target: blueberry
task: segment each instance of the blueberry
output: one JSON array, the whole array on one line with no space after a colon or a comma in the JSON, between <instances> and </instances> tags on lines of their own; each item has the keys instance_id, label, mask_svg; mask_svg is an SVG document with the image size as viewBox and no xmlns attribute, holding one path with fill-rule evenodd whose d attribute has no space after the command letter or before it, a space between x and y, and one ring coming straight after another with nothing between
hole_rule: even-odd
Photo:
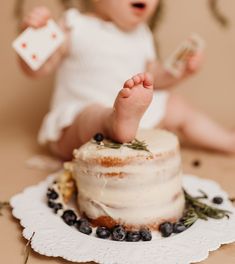
<instances>
[{"instance_id":1,"label":"blueberry","mask_svg":"<svg viewBox=\"0 0 235 264\"><path fill-rule=\"evenodd\" d=\"M173 224L173 232L176 233L180 233L186 230L187 229L183 223L182 222L178 222L178 223Z\"/></svg>"},{"instance_id":2,"label":"blueberry","mask_svg":"<svg viewBox=\"0 0 235 264\"><path fill-rule=\"evenodd\" d=\"M71 210L68 210L64 211L64 212L62 216L62 220L63 218L64 222L70 226L74 225L76 222L76 218L77 220L76 214Z\"/></svg>"},{"instance_id":3,"label":"blueberry","mask_svg":"<svg viewBox=\"0 0 235 264\"><path fill-rule=\"evenodd\" d=\"M60 203L55 203L54 208L54 212L57 213L58 211L59 210L63 208L62 204Z\"/></svg>"},{"instance_id":4,"label":"blueberry","mask_svg":"<svg viewBox=\"0 0 235 264\"><path fill-rule=\"evenodd\" d=\"M48 189L47 195L48 199L54 200L58 198L59 196L55 190L53 189Z\"/></svg>"},{"instance_id":5,"label":"blueberry","mask_svg":"<svg viewBox=\"0 0 235 264\"><path fill-rule=\"evenodd\" d=\"M83 222L78 226L78 230L82 233L87 234L85 235L90 235L92 233L92 229L89 224L88 222Z\"/></svg>"},{"instance_id":6,"label":"blueberry","mask_svg":"<svg viewBox=\"0 0 235 264\"><path fill-rule=\"evenodd\" d=\"M76 224L77 228L83 223L89 224L88 220L85 218L80 218L80 219L76 221Z\"/></svg>"},{"instance_id":7,"label":"blueberry","mask_svg":"<svg viewBox=\"0 0 235 264\"><path fill-rule=\"evenodd\" d=\"M161 233L163 237L169 237L173 232L173 227L172 223L168 222L164 222L166 223L162 223L159 228L159 230Z\"/></svg>"},{"instance_id":8,"label":"blueberry","mask_svg":"<svg viewBox=\"0 0 235 264\"><path fill-rule=\"evenodd\" d=\"M111 234L110 230L106 227L99 227L96 229L96 233L97 237L104 239L105 239L109 238Z\"/></svg>"},{"instance_id":9,"label":"blueberry","mask_svg":"<svg viewBox=\"0 0 235 264\"><path fill-rule=\"evenodd\" d=\"M94 139L95 141L100 143L101 142L104 140L104 137L102 133L97 133L94 137Z\"/></svg>"},{"instance_id":10,"label":"blueberry","mask_svg":"<svg viewBox=\"0 0 235 264\"><path fill-rule=\"evenodd\" d=\"M213 203L218 204L222 204L223 203L223 199L224 198L217 196L213 198L212 201Z\"/></svg>"},{"instance_id":11,"label":"blueberry","mask_svg":"<svg viewBox=\"0 0 235 264\"><path fill-rule=\"evenodd\" d=\"M137 231L128 231L126 235L126 241L131 242L138 242L141 238L141 236L139 232Z\"/></svg>"},{"instance_id":12,"label":"blueberry","mask_svg":"<svg viewBox=\"0 0 235 264\"><path fill-rule=\"evenodd\" d=\"M89 225L89 223L88 219L85 218L81 218L77 220L75 224L75 226L79 231L79 227L82 225L80 224L83 224Z\"/></svg>"},{"instance_id":13,"label":"blueberry","mask_svg":"<svg viewBox=\"0 0 235 264\"><path fill-rule=\"evenodd\" d=\"M148 241L152 240L152 235L150 230L146 228L144 228L140 230L141 239L144 241Z\"/></svg>"},{"instance_id":14,"label":"blueberry","mask_svg":"<svg viewBox=\"0 0 235 264\"><path fill-rule=\"evenodd\" d=\"M54 208L56 203L53 202L49 200L48 203L47 203L49 208Z\"/></svg>"},{"instance_id":15,"label":"blueberry","mask_svg":"<svg viewBox=\"0 0 235 264\"><path fill-rule=\"evenodd\" d=\"M126 235L126 231L125 231L124 227L123 227L119 225L119 226L114 227L113 231L112 232L112 239L116 241L121 241L125 240Z\"/></svg>"}]
</instances>

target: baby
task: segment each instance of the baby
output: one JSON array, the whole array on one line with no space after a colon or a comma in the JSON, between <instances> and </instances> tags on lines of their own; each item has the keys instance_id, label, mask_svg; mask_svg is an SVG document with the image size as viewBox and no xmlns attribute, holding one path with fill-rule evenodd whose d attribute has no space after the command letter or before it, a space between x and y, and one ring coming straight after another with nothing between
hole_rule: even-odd
<instances>
[{"instance_id":1,"label":"baby","mask_svg":"<svg viewBox=\"0 0 235 264\"><path fill-rule=\"evenodd\" d=\"M183 139L189 143L197 146L228 153L235 153L235 132L224 129L199 111L194 109L178 95L168 92L170 88L199 70L203 57L203 53L198 53L188 58L186 67L179 79L175 77L165 70L163 65L158 62L152 34L147 24L158 8L159 0L90 0L90 11L82 15L77 9L68 9L58 23L66 34L66 41L43 66L40 70L34 72L20 59L20 63L25 73L33 77L43 77L57 70L56 85L51 105L50 111L45 118L39 136L40 143L47 143L55 154L64 159L71 159L73 150L92 138L97 132L101 132L107 137L122 143L133 140L139 127L144 128L159 127L180 133ZM37 7L24 18L22 28L31 27L38 28L44 26L51 17L50 11L45 7Z\"/></svg>"}]
</instances>

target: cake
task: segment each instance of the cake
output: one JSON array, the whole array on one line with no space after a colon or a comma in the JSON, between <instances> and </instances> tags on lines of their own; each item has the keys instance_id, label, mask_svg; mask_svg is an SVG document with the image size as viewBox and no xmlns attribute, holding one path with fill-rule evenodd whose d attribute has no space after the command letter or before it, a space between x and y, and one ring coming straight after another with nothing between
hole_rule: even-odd
<instances>
[{"instance_id":1,"label":"cake","mask_svg":"<svg viewBox=\"0 0 235 264\"><path fill-rule=\"evenodd\" d=\"M74 176L78 189L78 207L81 214L85 216L96 226L103 226L112 227L119 224L131 229L138 229L142 227L147 227L153 230L158 229L160 224L167 221L175 222L182 216L185 204L182 183L181 159L178 138L173 134L163 130L141 130L136 137L139 141L144 141L147 145L142 148L138 148L134 145L128 144L119 145L105 140L100 143L93 140L88 142L78 149L74 151Z\"/></svg>"}]
</instances>

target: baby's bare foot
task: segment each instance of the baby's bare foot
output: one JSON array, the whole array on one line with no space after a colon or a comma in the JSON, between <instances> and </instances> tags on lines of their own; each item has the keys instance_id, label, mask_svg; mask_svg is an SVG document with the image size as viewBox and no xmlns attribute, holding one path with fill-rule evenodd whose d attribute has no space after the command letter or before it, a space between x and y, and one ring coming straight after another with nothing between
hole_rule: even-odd
<instances>
[{"instance_id":1,"label":"baby's bare foot","mask_svg":"<svg viewBox=\"0 0 235 264\"><path fill-rule=\"evenodd\" d=\"M119 93L114 104L113 111L111 115L111 120L109 124L109 135L112 139L123 143L132 141L135 137L139 124L140 120L150 104L152 100L153 94L153 83L151 78L147 73L143 73L137 75L126 81L123 88Z\"/></svg>"}]
</instances>

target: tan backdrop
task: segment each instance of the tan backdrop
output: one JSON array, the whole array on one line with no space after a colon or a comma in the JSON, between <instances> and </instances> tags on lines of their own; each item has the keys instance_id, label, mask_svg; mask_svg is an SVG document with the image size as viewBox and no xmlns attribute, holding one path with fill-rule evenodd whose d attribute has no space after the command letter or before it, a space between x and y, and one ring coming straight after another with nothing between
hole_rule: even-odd
<instances>
[{"instance_id":1,"label":"tan backdrop","mask_svg":"<svg viewBox=\"0 0 235 264\"><path fill-rule=\"evenodd\" d=\"M167 56L179 43L193 31L197 32L203 36L207 42L206 59L204 66L201 72L193 78L182 84L177 90L186 96L196 105L203 109L215 118L228 125L235 125L235 120L234 116L235 112L235 53L234 49L235 45L235 15L235 2L232 0L225 0L221 1L221 8L228 16L231 20L231 28L225 31L215 23L207 7L207 1L185 0L166 0L167 7L165 17L159 33L160 40L163 58ZM0 54L1 62L1 68L0 81L1 85L0 110L0 120L4 131L9 126L20 127L26 131L36 133L40 124L41 119L48 109L49 100L53 85L53 76L38 80L31 80L22 74L16 63L15 55L11 47L11 43L16 34L16 22L13 18L13 0L1 1L0 19L1 45ZM26 1L26 10L28 10L37 4L46 4L51 7L56 17L61 10L58 7L58 0L43 1L35 0Z\"/></svg>"},{"instance_id":2,"label":"tan backdrop","mask_svg":"<svg viewBox=\"0 0 235 264\"><path fill-rule=\"evenodd\" d=\"M0 200L7 200L14 194L20 191L25 187L38 182L46 176L46 172L31 171L25 167L25 161L39 150L36 141L36 135L43 117L47 110L53 86L53 76L38 80L32 80L23 75L17 65L14 52L11 47L11 43L16 36L16 22L13 18L13 10L14 0L5 0L1 2L0 15L0 63L1 67L0 74L0 160L1 167L0 186ZM165 18L159 33L163 59L192 31L197 32L203 36L207 43L206 60L202 71L196 76L178 87L178 92L184 94L190 101L227 126L235 127L235 53L234 49L235 45L235 0L221 0L221 8L231 20L231 29L224 30L214 22L208 10L206 0L165 0L167 7ZM183 150L184 171L195 173L201 177L216 179L230 194L235 196L234 189L234 179L235 163L233 158L199 152L190 152ZM22 263L22 252L25 242L21 237L21 229L18 223L14 221L9 212L4 219L0 219L0 238L1 250L0 263ZM205 263L234 263L235 257L234 245L224 247L212 255ZM46 4L51 7L54 14L58 16L61 10L58 6L58 0L26 0L26 11L36 4ZM63 261L44 258L34 254L30 263L64 263ZM203 162L201 169L192 168L190 164L193 158L200 158Z\"/></svg>"}]
</instances>

